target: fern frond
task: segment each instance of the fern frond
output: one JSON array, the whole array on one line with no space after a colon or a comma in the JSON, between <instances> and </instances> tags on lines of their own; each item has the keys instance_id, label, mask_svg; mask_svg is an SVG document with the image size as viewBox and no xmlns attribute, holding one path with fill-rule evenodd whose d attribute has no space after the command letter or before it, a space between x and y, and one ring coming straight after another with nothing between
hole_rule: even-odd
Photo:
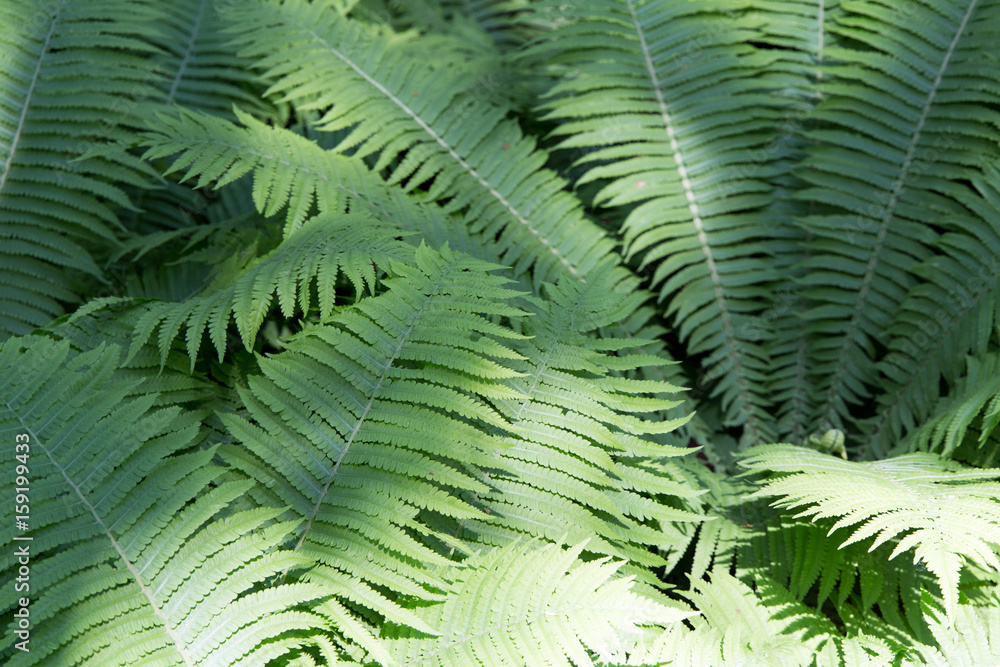
<instances>
[{"instance_id":1,"label":"fern frond","mask_svg":"<svg viewBox=\"0 0 1000 667\"><path fill-rule=\"evenodd\" d=\"M389 186L360 160L323 149L314 142L289 130L271 127L236 108L235 113L244 127L206 114L180 110L179 115L162 115L145 138L145 158L152 159L173 155L178 156L166 173L183 172L182 182L198 176L196 185L201 188L213 183L225 196L243 176L253 173L252 202L261 215L271 216L286 210L285 237L294 233L315 210L330 214L346 212L367 213L380 220L394 224L404 231L416 231L423 239L437 247L447 242L454 248L494 263L500 256L482 241L465 234L435 205L428 205Z\"/></svg>"},{"instance_id":2,"label":"fern frond","mask_svg":"<svg viewBox=\"0 0 1000 667\"><path fill-rule=\"evenodd\" d=\"M514 396L500 381L520 374L506 366L519 356L503 344L521 336L489 319L524 315L505 301L519 293L506 289L507 280L488 274L498 267L443 248L440 254L421 245L412 266L395 264L384 295L366 298L336 315L327 325L311 327L293 339L282 353L258 360L263 376L254 376L238 391L248 415L219 415L240 446L223 447L219 452L231 465L264 482L276 505L305 520L296 533L295 552L308 554L325 566L307 573L306 580L323 583L347 606L374 610L389 620L432 633L425 623L390 599L402 595L435 600L430 588L441 584L427 565L450 563L427 542L463 547L453 539L429 528L418 515L421 511L456 520L473 518L481 513L457 495L486 492L489 488L466 471L466 466L499 467L493 451L503 443L490 432L507 427L507 421L482 399ZM343 623L338 628L364 647L366 636Z\"/></svg>"},{"instance_id":3,"label":"fern frond","mask_svg":"<svg viewBox=\"0 0 1000 667\"><path fill-rule=\"evenodd\" d=\"M925 612L938 647L914 647L926 661L927 666L946 667L953 665L985 665L1000 664L1000 615L996 612L1000 605L1000 592L994 591L987 605L962 604L958 606L956 614L940 618L941 614L929 601L925 601Z\"/></svg>"},{"instance_id":4,"label":"fern frond","mask_svg":"<svg viewBox=\"0 0 1000 667\"><path fill-rule=\"evenodd\" d=\"M714 570L710 582L700 582L698 590L686 594L703 615L689 620L693 630L679 624L669 627L638 661L630 661L629 665L667 664L678 667L699 667L703 665L752 665L762 667L777 665L792 665L806 667L812 663L813 655L823 638L808 638L781 614L786 605L767 605L745 584L722 570Z\"/></svg>"},{"instance_id":5,"label":"fern frond","mask_svg":"<svg viewBox=\"0 0 1000 667\"><path fill-rule=\"evenodd\" d=\"M767 202L777 154L766 153L759 163L747 158L770 143L780 116L760 72L774 59L749 44L756 32L746 21L721 15L721 8L697 3L679 4L629 0L586 3L570 9L566 26L554 31L544 47L559 64L577 73L551 90L546 118L562 120L554 134L566 137L558 147L586 151L576 162L591 167L579 183L607 179L594 203L612 206L636 205L623 224L624 240L628 256L641 256L643 265L654 268L653 279L691 354L705 353L709 379L720 379L715 391L722 396L727 425L743 425L749 443L767 442L774 436L767 407L768 359L759 341L749 334L767 291L762 286L777 277L757 248L769 232L755 215Z\"/></svg>"},{"instance_id":6,"label":"fern frond","mask_svg":"<svg viewBox=\"0 0 1000 667\"><path fill-rule=\"evenodd\" d=\"M5 543L23 546L31 568L30 588L20 593L8 586L0 598L4 616L24 606L21 596L30 600L30 650L15 650L17 619L0 641L4 665L229 665L253 663L261 653L285 654L309 643L308 634L326 630L326 619L309 612L290 609L327 595L319 585L299 584L252 590L282 569L309 564L306 558L274 548L285 539L295 524L275 521L280 510L223 511L254 484L250 480L221 479L224 469L210 464L215 450L199 447L199 419L175 406L155 408L156 396L136 393L141 381L118 374L120 348L106 344L79 354L71 353L69 342L35 337L10 339L0 347L0 429L23 445L2 448L4 488L28 486L27 530L16 531L12 521L0 533ZM4 578L12 581L24 562L10 548L0 558Z\"/></svg>"},{"instance_id":7,"label":"fern frond","mask_svg":"<svg viewBox=\"0 0 1000 667\"><path fill-rule=\"evenodd\" d=\"M516 666L528 664L555 667L593 667L593 654L601 664L619 664L625 656L622 643L643 632L642 626L672 624L696 614L632 592L630 579L614 576L620 565L606 559L584 562L579 559L585 544L565 549L553 544L542 546L514 543L473 559L463 567L442 576L447 582L446 601L423 612L429 625L446 629L439 637L429 638L403 634L390 640L390 651L399 665L447 667L466 667L471 664Z\"/></svg>"},{"instance_id":8,"label":"fern frond","mask_svg":"<svg viewBox=\"0 0 1000 667\"><path fill-rule=\"evenodd\" d=\"M816 656L815 667L883 667L889 665L907 666L921 664L907 658L900 659L900 650L890 645L877 637L859 633L858 635L838 641L828 642Z\"/></svg>"},{"instance_id":9,"label":"fern frond","mask_svg":"<svg viewBox=\"0 0 1000 667\"><path fill-rule=\"evenodd\" d=\"M876 414L864 425L868 433L864 446L877 456L881 455L917 425L928 419L938 397L942 379L953 386L953 395L960 390L955 386L965 369L966 355L983 360L1000 328L997 321L1000 316L1000 211L1000 169L989 165L982 175L971 176L972 188L955 185L950 193L963 208L943 221L947 231L935 245L935 254L913 270L920 280L903 301L890 329L889 352L879 365L884 390Z\"/></svg>"},{"instance_id":10,"label":"fern frond","mask_svg":"<svg viewBox=\"0 0 1000 667\"><path fill-rule=\"evenodd\" d=\"M437 31L461 31L466 23L471 23L488 36L490 41L502 53L510 52L523 45L530 34L530 6L528 0L435 0L417 0L401 7L403 25L425 26ZM470 34L469 41L475 41Z\"/></svg>"},{"instance_id":11,"label":"fern frond","mask_svg":"<svg viewBox=\"0 0 1000 667\"><path fill-rule=\"evenodd\" d=\"M81 276L99 277L103 274L93 254L117 243L116 206L131 206L120 184L140 185L149 171L128 154L95 158L78 163L71 162L91 148L129 136L125 127L139 125L139 119L129 117L129 97L152 89L153 76L146 56L155 49L146 42L155 31L157 13L149 3L101 0L40 5L28 0L13 0L0 6L0 22L7 27L0 36L0 323L0 338L27 332L62 313L62 304L78 302Z\"/></svg>"},{"instance_id":12,"label":"fern frond","mask_svg":"<svg viewBox=\"0 0 1000 667\"><path fill-rule=\"evenodd\" d=\"M184 0L164 5L165 17L159 22L160 34L155 43L163 50L154 61L159 69L166 73L161 85L162 97L156 101L167 106L179 105L187 109L203 111L222 116L230 116L234 105L257 115L265 115L269 110L261 99L258 80L249 70L249 64L238 56L224 30L227 24L221 16L231 3L224 0Z\"/></svg>"},{"instance_id":13,"label":"fern frond","mask_svg":"<svg viewBox=\"0 0 1000 667\"><path fill-rule=\"evenodd\" d=\"M977 163L997 152L989 147L1000 141L995 105L1000 99L994 66L979 67L980 54L1000 37L995 4L976 0L949 0L939 3L908 2L890 6L877 2L844 2L834 32L861 47L829 49L823 86L824 101L810 115L817 128L805 135L821 144L809 150L798 174L810 185L800 195L820 210L801 222L814 236L803 282L811 307L806 335L816 339L809 356L815 406L809 430L843 426L850 407L866 400L876 379L876 344L890 326L907 291L917 283L912 266L929 258L940 234L934 224L967 214L952 197L958 188L952 182L975 177ZM907 56L899 56L902 43Z\"/></svg>"},{"instance_id":14,"label":"fern frond","mask_svg":"<svg viewBox=\"0 0 1000 667\"><path fill-rule=\"evenodd\" d=\"M803 315L809 310L809 302L798 287L798 281L807 271L798 265L806 251L811 235L796 222L801 217L809 215L814 207L810 203L796 200L795 196L805 183L795 175L802 153L811 143L802 134L810 122L809 115L823 96L818 87L824 76L823 66L828 50L840 40L830 29L840 12L840 0L767 0L753 3L752 19L759 22L760 40L778 58L768 70L777 94L788 101L776 135L768 146L754 157L773 155L777 160L778 175L773 178L776 188L766 212L776 267L782 273L784 285L776 291L769 310L750 329L762 339L773 327L773 336L769 342L773 404L776 408L778 441L800 444L806 439L806 418L814 409L807 379L808 341L802 334Z\"/></svg>"},{"instance_id":15,"label":"fern frond","mask_svg":"<svg viewBox=\"0 0 1000 667\"><path fill-rule=\"evenodd\" d=\"M245 348L251 350L264 319L275 299L284 316L291 317L297 310L304 314L310 313L313 289L318 299L317 307L321 318L328 319L334 310L336 301L335 289L338 278L343 275L351 281L359 298L366 288L374 291L377 266L388 267L391 263L412 261L413 247L397 239L399 231L360 214L334 218L329 215L320 215L307 221L271 252L244 265L235 265L235 271L220 271L201 293L176 302L154 302L145 304L136 323L136 334L129 351L133 354L159 329L158 341L163 359L183 326L192 370L204 335L207 330L221 360L225 357L227 324L234 318ZM93 309L86 306L80 309L79 314L89 313Z\"/></svg>"},{"instance_id":16,"label":"fern frond","mask_svg":"<svg viewBox=\"0 0 1000 667\"><path fill-rule=\"evenodd\" d=\"M748 498L779 496L773 505L787 510L805 506L795 517L839 517L829 532L860 523L842 547L875 536L870 551L891 540L895 545L888 559L915 548L915 562L920 561L935 575L944 597L946 612L952 617L958 607L958 574L964 561L995 571L1000 569L996 552L1000 547L1000 483L988 481L1000 477L1000 470L970 469L932 454L914 454L868 463L849 462L805 448L786 445L771 445L750 449L740 463L750 471L776 473L776 477L760 483L762 487Z\"/></svg>"},{"instance_id":17,"label":"fern frond","mask_svg":"<svg viewBox=\"0 0 1000 667\"><path fill-rule=\"evenodd\" d=\"M621 312L631 313L635 306L620 300L615 289L604 282L614 273L608 269L584 283L569 280L546 288L546 301L524 306L534 316L520 326L528 338L512 346L524 358L509 364L522 375L507 382L517 397L493 402L515 435L508 439L509 447L496 453L504 469L516 474L484 473L483 480L492 489L478 498L490 515L463 522L462 529L469 537L495 546L527 536L578 543L587 540L589 552L629 560L627 572L654 586L658 580L652 571L666 562L651 549L667 547L674 537L671 523L698 520L698 516L670 504L669 498L691 498L700 492L680 479L665 459L686 454L690 450L656 444L650 437L679 428L689 417L661 421L639 416L673 408L681 402L663 395L681 390L669 383L612 376L611 370L624 371L663 363L662 359L629 351L644 341L595 337L592 332L617 320Z\"/></svg>"},{"instance_id":18,"label":"fern frond","mask_svg":"<svg viewBox=\"0 0 1000 667\"><path fill-rule=\"evenodd\" d=\"M468 76L452 64L436 68L425 65L406 48L328 10L322 3L287 0L253 5L231 17L245 56L259 58L258 67L275 81L269 91L301 109L322 111L319 128L331 131L350 128L349 136L339 144L338 151L352 150L357 156L377 156L375 170L389 168L389 183L410 191L427 184L429 199L447 202L446 210L460 212L474 233L497 241L502 261L520 275L532 267L535 285L564 276L581 278L608 261L613 244L596 226L584 217L578 201L563 190L564 181L542 167L547 156L523 136L516 123L505 119L506 108L481 102L469 89Z\"/></svg>"},{"instance_id":19,"label":"fern frond","mask_svg":"<svg viewBox=\"0 0 1000 667\"><path fill-rule=\"evenodd\" d=\"M902 452L919 451L933 451L945 456L954 456L956 449L961 446L970 428L977 423L979 434L975 439L980 447L985 444L1000 418L1000 357L993 352L981 359L970 357L966 359L967 372L952 385L950 394L941 400L937 409L918 427L909 433L896 449Z\"/></svg>"}]
</instances>

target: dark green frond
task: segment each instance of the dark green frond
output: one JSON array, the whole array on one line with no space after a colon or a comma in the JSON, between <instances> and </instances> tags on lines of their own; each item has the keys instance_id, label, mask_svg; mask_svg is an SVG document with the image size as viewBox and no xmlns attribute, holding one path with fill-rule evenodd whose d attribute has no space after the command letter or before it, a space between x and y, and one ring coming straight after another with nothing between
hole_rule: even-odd
<instances>
[{"instance_id":1,"label":"dark green frond","mask_svg":"<svg viewBox=\"0 0 1000 667\"><path fill-rule=\"evenodd\" d=\"M963 207L942 222L946 230L935 245L935 254L912 270L920 282L912 288L900 306L889 332L888 353L879 365L883 390L876 414L865 426L868 433L865 445L876 456L883 455L906 434L923 421L925 434L942 379L954 386L966 368L966 354L983 361L1000 332L1000 170L990 166L983 176L972 176L973 189L953 186L950 193Z\"/></svg>"},{"instance_id":2,"label":"dark green frond","mask_svg":"<svg viewBox=\"0 0 1000 667\"><path fill-rule=\"evenodd\" d=\"M607 0L586 3L569 10L567 25L555 31L542 48L573 74L553 89L545 106L548 118L562 121L554 133L565 137L558 147L578 150L577 162L590 168L580 183L598 180L605 184L594 203L609 206L634 206L623 225L625 250L651 268L668 316L673 316L690 354L705 354L709 378L720 380L714 392L722 396L728 424L743 425L749 442L767 442L772 431L767 410L767 358L759 338L750 334L767 292L763 286L776 277L764 252L757 252L769 232L756 214L767 204L777 156L762 150L771 140L780 115L761 73L774 58L752 47L753 23L721 13L730 5ZM762 161L750 157L762 152Z\"/></svg>"},{"instance_id":3,"label":"dark green frond","mask_svg":"<svg viewBox=\"0 0 1000 667\"><path fill-rule=\"evenodd\" d=\"M0 35L0 338L28 331L62 313L63 304L79 301L80 278L103 275L94 255L105 246L115 247L119 226L114 207L130 207L121 185L142 183L142 164L127 155L93 158L80 162L71 162L88 151L129 136L124 128L142 123L130 114L136 96L148 95L157 81L147 58L154 48L146 42L154 32L157 14L147 2L120 3L111 0L63 1L41 5L27 0L13 0L0 5L0 24L6 26Z\"/></svg>"},{"instance_id":4,"label":"dark green frond","mask_svg":"<svg viewBox=\"0 0 1000 667\"><path fill-rule=\"evenodd\" d=\"M303 110L321 110L320 128L327 130L351 129L337 150L350 150L360 156L377 156L376 170L389 168L389 184L400 184L408 192L426 185L429 198L447 202L446 210L462 212L466 224L477 234L497 240L502 260L520 274L533 267L535 284L565 276L581 278L608 261L612 244L582 213L579 203L563 190L563 180L543 168L546 158L512 121L504 119L508 109L480 101L469 87L473 82L455 64L433 68L416 59L402 46L317 4L288 0L249 6L232 15L244 55L259 58L258 66L275 82L269 91ZM274 50L275 43L287 45Z\"/></svg>"},{"instance_id":5,"label":"dark green frond","mask_svg":"<svg viewBox=\"0 0 1000 667\"><path fill-rule=\"evenodd\" d=\"M258 80L249 70L249 63L237 56L237 49L230 45L231 38L223 32L227 24L221 16L232 3L226 0L181 0L163 5L165 16L159 24L161 32L156 44L163 50L155 60L157 68L164 73L160 89L163 96L156 100L168 106L179 105L187 109L204 111L224 116L231 116L233 105L263 116L269 111L261 99Z\"/></svg>"},{"instance_id":6,"label":"dark green frond","mask_svg":"<svg viewBox=\"0 0 1000 667\"><path fill-rule=\"evenodd\" d=\"M967 214L953 198L957 180L973 178L984 156L997 154L999 114L989 106L1000 101L1000 89L996 88L997 64L981 58L1000 37L996 2L953 0L930 4L911 2L891 5L873 1L843 3L834 33L859 47L829 49L822 90L824 99L811 116L817 128L806 135L816 141L798 174L811 185L800 195L820 210L802 221L814 236L803 280L810 303L807 333L813 340L809 364L816 407L808 430L842 427L850 406L867 400L876 381L876 346L892 323L907 292L917 283L913 267L929 259L940 235L938 225Z\"/></svg>"}]
</instances>

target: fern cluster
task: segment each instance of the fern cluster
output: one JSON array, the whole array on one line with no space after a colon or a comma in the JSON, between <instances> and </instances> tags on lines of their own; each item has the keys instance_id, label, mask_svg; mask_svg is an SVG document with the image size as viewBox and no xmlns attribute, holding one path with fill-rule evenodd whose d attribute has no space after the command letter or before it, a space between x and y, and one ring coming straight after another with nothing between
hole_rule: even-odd
<instances>
[{"instance_id":1,"label":"fern cluster","mask_svg":"<svg viewBox=\"0 0 1000 667\"><path fill-rule=\"evenodd\" d=\"M407 0L8 0L0 6L0 479L15 509L0 528L3 614L0 660L6 665L716 666L1000 665L1000 64L991 51L1000 36L1000 0Z\"/></svg>"}]
</instances>

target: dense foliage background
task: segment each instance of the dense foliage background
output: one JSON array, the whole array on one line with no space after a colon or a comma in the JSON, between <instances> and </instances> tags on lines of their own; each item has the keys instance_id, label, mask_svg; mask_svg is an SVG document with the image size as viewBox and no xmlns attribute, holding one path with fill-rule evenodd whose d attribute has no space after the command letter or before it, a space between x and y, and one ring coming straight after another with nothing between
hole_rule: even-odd
<instances>
[{"instance_id":1,"label":"dense foliage background","mask_svg":"<svg viewBox=\"0 0 1000 667\"><path fill-rule=\"evenodd\" d=\"M406 0L2 0L0 7L0 461L8 520L0 523L4 665L56 665L1000 665L1000 378L1000 0Z\"/></svg>"}]
</instances>

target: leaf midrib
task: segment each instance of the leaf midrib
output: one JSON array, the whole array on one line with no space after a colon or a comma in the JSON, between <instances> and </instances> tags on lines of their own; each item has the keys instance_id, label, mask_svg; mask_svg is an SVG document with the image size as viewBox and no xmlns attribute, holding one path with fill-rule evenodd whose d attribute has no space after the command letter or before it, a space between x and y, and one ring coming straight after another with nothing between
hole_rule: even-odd
<instances>
[{"instance_id":1,"label":"leaf midrib","mask_svg":"<svg viewBox=\"0 0 1000 667\"><path fill-rule=\"evenodd\" d=\"M736 336L714 255L704 224L693 185L689 178L681 148L675 132L673 122L665 101L653 59L646 41L644 31L636 13L633 0L625 0L636 33L659 110L667 134L679 177L691 212L691 221L695 228L700 248L705 258L716 302L726 339L729 343L727 355L732 360L737 389L740 396L745 427L750 434L753 443L760 442L760 430L755 416L750 407L755 403L748 390L743 363L742 346Z\"/></svg>"},{"instance_id":2,"label":"leaf midrib","mask_svg":"<svg viewBox=\"0 0 1000 667\"><path fill-rule=\"evenodd\" d=\"M29 85L18 123L11 142L9 154L0 171L0 194L10 173L10 167L18 148L27 119L28 111L31 105L31 101L36 88L46 54L53 35L60 18L61 12L65 5L65 0L57 10L38 56L36 67Z\"/></svg>"},{"instance_id":3,"label":"leaf midrib","mask_svg":"<svg viewBox=\"0 0 1000 667\"><path fill-rule=\"evenodd\" d=\"M426 306L435 296L436 289L448 274L456 265L459 260L455 259L442 271L435 285L429 292L413 318L409 327L401 336L397 345L386 364L372 392L344 446L340 451L336 461L303 528L301 536L292 551L297 552L303 545L307 535L319 512L332 484L335 480L341 464L366 420L368 414L394 361L398 356L409 336L418 322Z\"/></svg>"}]
</instances>

